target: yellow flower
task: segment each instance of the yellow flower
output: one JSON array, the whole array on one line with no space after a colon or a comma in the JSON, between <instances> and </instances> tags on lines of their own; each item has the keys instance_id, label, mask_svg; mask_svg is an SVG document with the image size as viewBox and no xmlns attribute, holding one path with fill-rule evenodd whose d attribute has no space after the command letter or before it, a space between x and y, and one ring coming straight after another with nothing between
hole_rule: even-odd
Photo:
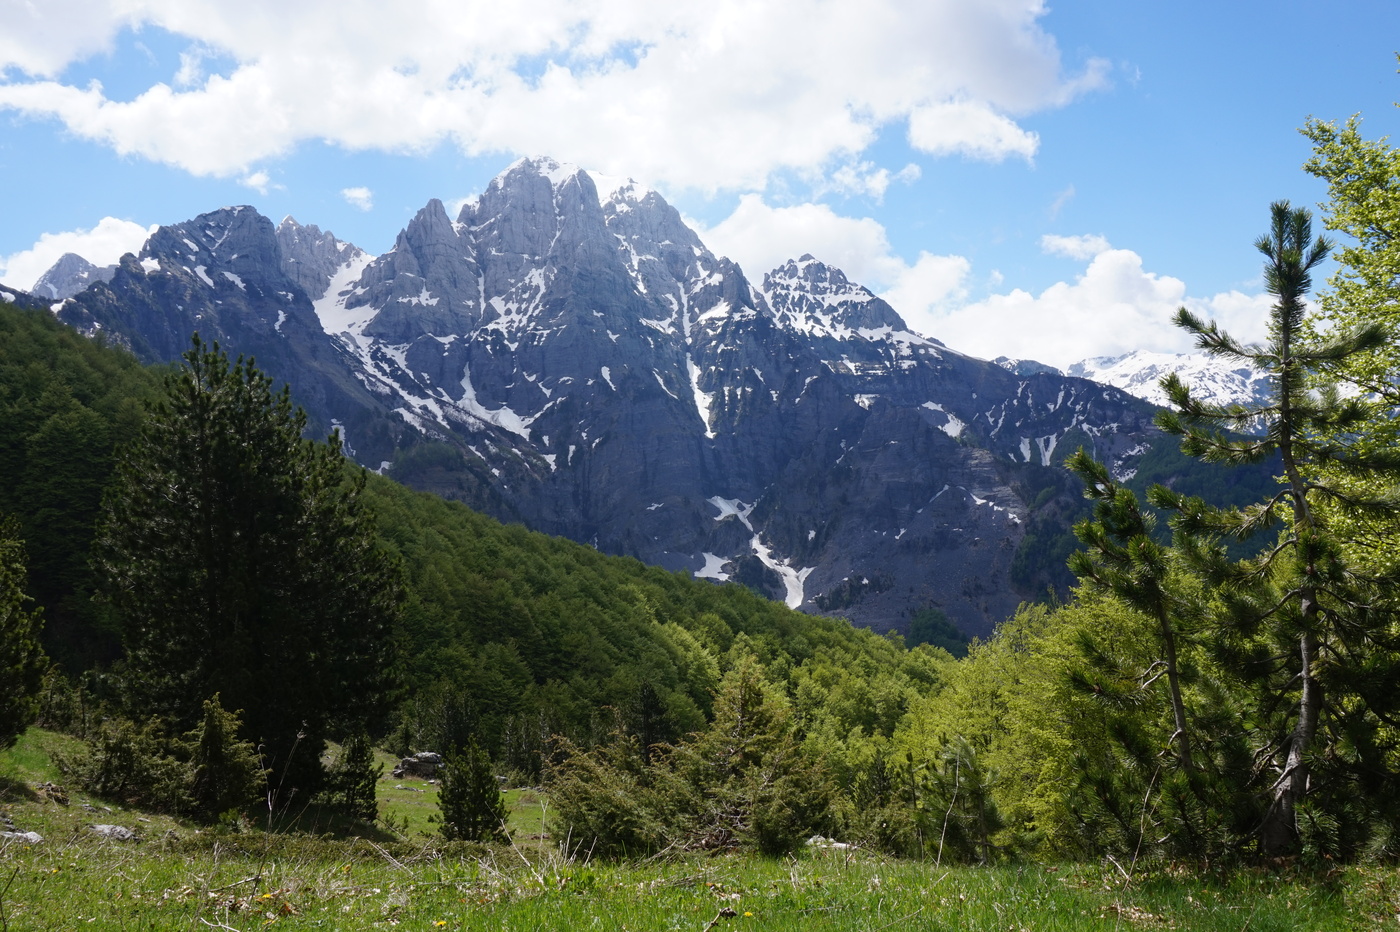
<instances>
[{"instance_id":1,"label":"yellow flower","mask_svg":"<svg viewBox=\"0 0 1400 932\"><path fill-rule=\"evenodd\" d=\"M750 918L753 916L753 912L747 911L743 914L745 918Z\"/></svg>"}]
</instances>

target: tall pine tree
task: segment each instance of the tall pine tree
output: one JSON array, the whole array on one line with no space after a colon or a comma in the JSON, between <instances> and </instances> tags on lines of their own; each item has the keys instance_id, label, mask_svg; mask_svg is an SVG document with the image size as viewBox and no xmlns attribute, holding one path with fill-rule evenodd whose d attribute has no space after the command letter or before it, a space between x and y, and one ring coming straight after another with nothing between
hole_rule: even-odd
<instances>
[{"instance_id":1,"label":"tall pine tree","mask_svg":"<svg viewBox=\"0 0 1400 932\"><path fill-rule=\"evenodd\" d=\"M1158 416L1161 427L1182 437L1183 452L1214 462L1239 465L1277 457L1283 470L1277 495L1244 509L1220 509L1156 486L1149 495L1156 506L1172 510L1178 548L1219 598L1213 644L1217 656L1253 693L1255 714L1247 724L1257 739L1255 789L1264 813L1255 833L1258 851L1267 857L1294 853L1305 841L1324 853L1353 854L1372 826L1393 822L1395 790L1384 739L1396 714L1394 581L1366 575L1346 559L1326 518L1328 507L1395 519L1400 501L1391 493L1367 496L1314 478L1320 465L1335 475L1382 477L1391 488L1400 472L1400 458L1394 451L1360 448L1346 440L1369 414L1361 399L1344 397L1324 379L1327 370L1386 341L1385 329L1373 322L1310 339L1303 326L1312 273L1332 247L1324 237L1312 238L1310 214L1280 201L1271 206L1271 231L1255 243L1263 255L1266 287L1277 299L1270 313L1268 342L1261 346L1247 346L1181 308L1176 319L1203 350L1270 374L1274 396L1258 406L1204 404L1174 375L1162 380L1175 409ZM1280 527L1276 543L1254 558L1232 563L1217 542L1223 538L1243 539ZM1254 436L1228 435L1223 429L1242 431L1262 422L1264 431Z\"/></svg>"},{"instance_id":2,"label":"tall pine tree","mask_svg":"<svg viewBox=\"0 0 1400 932\"><path fill-rule=\"evenodd\" d=\"M136 712L162 715L179 728L194 728L202 714L204 700L218 692L227 707L243 710L244 734L259 745L275 788L307 794L318 786L323 742L329 731L348 733L375 724L387 697L390 638L403 599L397 564L377 546L371 519L362 506L363 473L347 469L336 434L323 444L302 439L306 415L249 360L230 365L227 355L196 337L180 371L167 378L165 397L153 405L142 431L120 453L117 475L104 500L94 559L104 593L121 618L127 654L127 692Z\"/></svg>"}]
</instances>

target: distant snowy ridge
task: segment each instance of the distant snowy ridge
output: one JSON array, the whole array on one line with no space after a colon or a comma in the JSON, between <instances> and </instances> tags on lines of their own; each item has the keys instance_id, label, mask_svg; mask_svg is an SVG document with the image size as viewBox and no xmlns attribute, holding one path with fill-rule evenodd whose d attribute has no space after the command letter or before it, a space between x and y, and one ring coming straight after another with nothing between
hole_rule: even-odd
<instances>
[{"instance_id":1,"label":"distant snowy ridge","mask_svg":"<svg viewBox=\"0 0 1400 932\"><path fill-rule=\"evenodd\" d=\"M1169 402L1159 383L1164 376L1174 372L1191 388L1194 397L1204 402L1216 404L1252 404L1264 400L1271 391L1268 376L1246 365L1228 362L1218 357L1205 354L1174 354L1140 350L1117 357L1095 357L1073 364L1064 371L1066 375L1084 378L1115 387L1159 406L1167 406Z\"/></svg>"}]
</instances>

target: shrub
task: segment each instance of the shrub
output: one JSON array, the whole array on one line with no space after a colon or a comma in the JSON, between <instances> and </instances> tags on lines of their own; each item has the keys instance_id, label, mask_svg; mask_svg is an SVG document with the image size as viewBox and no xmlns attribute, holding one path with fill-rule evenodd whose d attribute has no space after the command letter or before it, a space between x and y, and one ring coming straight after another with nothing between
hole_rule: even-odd
<instances>
[{"instance_id":1,"label":"shrub","mask_svg":"<svg viewBox=\"0 0 1400 932\"><path fill-rule=\"evenodd\" d=\"M60 756L57 761L60 771L82 788L100 797L152 810L172 813L186 811L190 803L191 774L189 765L177 757L178 748L159 719L154 718L140 725L125 719L110 719L102 723L86 750L74 756Z\"/></svg>"},{"instance_id":2,"label":"shrub","mask_svg":"<svg viewBox=\"0 0 1400 932\"><path fill-rule=\"evenodd\" d=\"M563 825L568 826L569 843L577 852L607 857L650 854L664 845L668 820L662 812L663 800L653 785L655 775L637 738L619 730L610 741L585 753L564 738L556 741L563 760L549 770L550 801Z\"/></svg>"},{"instance_id":3,"label":"shrub","mask_svg":"<svg viewBox=\"0 0 1400 932\"><path fill-rule=\"evenodd\" d=\"M743 658L724 678L715 697L715 720L707 729L676 747L662 747L649 762L636 739L620 729L610 742L588 753L575 752L551 771L551 796L577 850L607 855L640 854L667 846L696 849L747 847L769 855L794 851L811 834L826 827L832 793L830 778L800 747L786 698L766 682L761 667L751 658Z\"/></svg>"}]
</instances>

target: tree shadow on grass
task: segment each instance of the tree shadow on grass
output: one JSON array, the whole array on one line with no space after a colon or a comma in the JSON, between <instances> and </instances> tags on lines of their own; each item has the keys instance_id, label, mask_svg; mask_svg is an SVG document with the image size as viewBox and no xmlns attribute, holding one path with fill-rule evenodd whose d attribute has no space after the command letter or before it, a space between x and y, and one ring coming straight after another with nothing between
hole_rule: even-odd
<instances>
[{"instance_id":1,"label":"tree shadow on grass","mask_svg":"<svg viewBox=\"0 0 1400 932\"><path fill-rule=\"evenodd\" d=\"M29 802L36 801L38 797L33 788L21 778L12 774L0 773L0 802Z\"/></svg>"},{"instance_id":2,"label":"tree shadow on grass","mask_svg":"<svg viewBox=\"0 0 1400 932\"><path fill-rule=\"evenodd\" d=\"M381 843L386 843L400 840L398 835L379 824L348 816L330 807L312 803L294 811L285 811L272 814L271 818L264 812L261 819L255 817L250 820L259 830L273 834L302 834L345 839L357 837Z\"/></svg>"}]
</instances>

